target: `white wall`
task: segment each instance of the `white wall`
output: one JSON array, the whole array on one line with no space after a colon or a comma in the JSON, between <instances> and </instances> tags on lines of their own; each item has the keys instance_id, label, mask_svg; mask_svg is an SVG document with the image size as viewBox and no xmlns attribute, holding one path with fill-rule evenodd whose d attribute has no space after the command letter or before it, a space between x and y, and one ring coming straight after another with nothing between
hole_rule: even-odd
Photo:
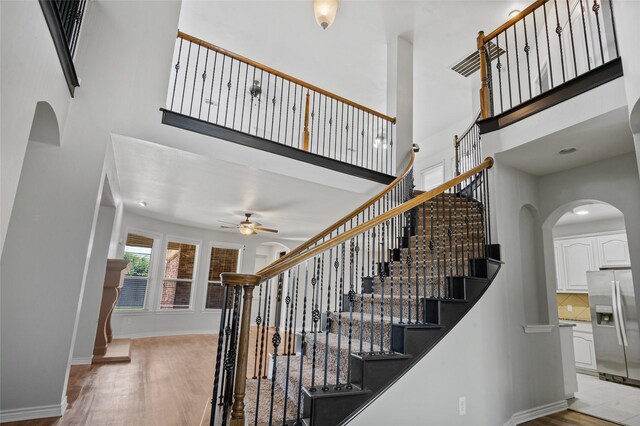
<instances>
[{"instance_id":1,"label":"white wall","mask_svg":"<svg viewBox=\"0 0 640 426\"><path fill-rule=\"evenodd\" d=\"M68 94L56 55L38 45L52 43L38 2L2 2L2 103L2 167L3 215L5 210L5 184L9 202L15 185L17 190L2 255L1 266L2 281L0 379L0 408L3 420L60 415L66 404L66 385L80 311L80 300L87 277L105 170L105 155L112 131L136 122L127 106L149 111L160 129L158 107L164 103L168 78L166 71L170 66L180 6L179 2L125 2L93 1L88 4L75 65L82 81L66 115L61 101L50 99L58 115L63 136L59 147L37 143L26 145L36 101ZM8 174L5 182L5 161L15 163L7 167ZM148 47L150 39L158 44L153 50Z\"/></svg>"},{"instance_id":2,"label":"white wall","mask_svg":"<svg viewBox=\"0 0 640 426\"><path fill-rule=\"evenodd\" d=\"M112 232L115 214L115 206L101 205L99 209L86 283L82 296L82 302L73 354L72 364L90 364L93 354L98 319L102 297L104 280L110 239Z\"/></svg>"},{"instance_id":3,"label":"white wall","mask_svg":"<svg viewBox=\"0 0 640 426\"><path fill-rule=\"evenodd\" d=\"M2 76L0 86L1 95L0 102L1 120L0 133L0 201L0 254L2 253L23 163L32 122L37 102L46 101L51 105L57 116L59 129L63 131L71 98L53 43L40 6L38 2L10 1L1 1L0 6L1 25L0 46L2 61Z\"/></svg>"},{"instance_id":4,"label":"white wall","mask_svg":"<svg viewBox=\"0 0 640 426\"><path fill-rule=\"evenodd\" d=\"M545 249L545 261L549 286L555 287L555 263L553 257L553 242L552 227L563 214L587 200L593 200L605 202L615 207L624 214L624 225L626 229L636 296L636 307L640 310L640 259L640 194L640 180L634 156L629 154L596 163L541 177L539 181L541 218L544 218L543 233Z\"/></svg>"},{"instance_id":5,"label":"white wall","mask_svg":"<svg viewBox=\"0 0 640 426\"><path fill-rule=\"evenodd\" d=\"M263 236L244 237L238 233L224 232L190 227L148 218L125 211L119 241L118 257L122 256L127 233L141 231L158 236L160 241L154 245L150 275L147 309L143 312L132 312L114 311L112 318L113 338L187 334L212 333L218 331L220 310L204 310L211 245L241 248L241 258L240 273L255 273L255 264L257 249L266 254L270 262L275 258L275 253L286 249L280 245L260 246L266 243L279 243L291 248L298 244ZM167 241L172 238L179 238L191 240L198 244L198 255L192 288L193 300L191 310L159 311L159 297L162 285L165 250ZM257 305L258 288L254 293L254 305Z\"/></svg>"}]
</instances>

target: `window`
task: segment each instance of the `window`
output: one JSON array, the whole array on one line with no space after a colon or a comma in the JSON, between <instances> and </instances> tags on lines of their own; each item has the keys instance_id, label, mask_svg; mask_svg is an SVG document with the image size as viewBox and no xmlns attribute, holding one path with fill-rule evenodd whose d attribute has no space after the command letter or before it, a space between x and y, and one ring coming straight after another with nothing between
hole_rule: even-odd
<instances>
[{"instance_id":1,"label":"window","mask_svg":"<svg viewBox=\"0 0 640 426\"><path fill-rule=\"evenodd\" d=\"M128 273L125 277L119 300L116 307L117 310L139 310L144 308L149 279L149 273L152 250L154 239L131 233L127 235L124 255L124 259L131 263L131 267Z\"/></svg>"},{"instance_id":2,"label":"window","mask_svg":"<svg viewBox=\"0 0 640 426\"><path fill-rule=\"evenodd\" d=\"M220 274L224 272L237 272L239 263L240 253L240 249L230 248L213 247L211 248L207 290L205 305L205 309L221 309L223 304L223 296L224 294L220 279Z\"/></svg>"},{"instance_id":3,"label":"window","mask_svg":"<svg viewBox=\"0 0 640 426\"><path fill-rule=\"evenodd\" d=\"M174 242L169 241L167 245L165 263L160 309L164 310L181 309L189 309L191 305L191 294L196 257L197 246L193 244Z\"/></svg>"}]
</instances>

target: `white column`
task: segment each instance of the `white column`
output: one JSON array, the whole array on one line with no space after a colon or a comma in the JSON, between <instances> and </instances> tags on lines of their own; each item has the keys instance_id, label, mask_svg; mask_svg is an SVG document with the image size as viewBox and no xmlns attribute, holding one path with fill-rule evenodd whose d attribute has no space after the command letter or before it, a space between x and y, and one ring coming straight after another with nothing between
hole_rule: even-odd
<instances>
[{"instance_id":1,"label":"white column","mask_svg":"<svg viewBox=\"0 0 640 426\"><path fill-rule=\"evenodd\" d=\"M397 117L394 142L395 174L399 173L407 163L413 142L413 43L399 36L388 41L387 46L387 115Z\"/></svg>"}]
</instances>

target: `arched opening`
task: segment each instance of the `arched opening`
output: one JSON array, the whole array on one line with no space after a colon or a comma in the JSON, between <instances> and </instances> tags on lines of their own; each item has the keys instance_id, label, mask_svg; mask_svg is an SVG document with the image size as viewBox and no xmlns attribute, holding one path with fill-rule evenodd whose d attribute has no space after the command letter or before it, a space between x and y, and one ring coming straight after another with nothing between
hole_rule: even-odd
<instances>
[{"instance_id":1,"label":"arched opening","mask_svg":"<svg viewBox=\"0 0 640 426\"><path fill-rule=\"evenodd\" d=\"M619 401L629 399L634 391L630 387L611 382L633 382L634 371L625 352L640 354L640 338L637 334L637 321L631 274L631 264L624 215L616 206L597 200L576 200L565 204L550 214L543 224L543 233L546 277L549 295L555 294L555 300L549 302L549 317L558 319L561 327L569 326L571 331L563 334L563 327L560 334L566 396L575 396L567 401L571 409L615 421L625 420L633 415L624 410ZM617 281L624 282L624 277L628 277L631 296L621 305L630 316L617 324L621 327L636 327L628 347L616 341L616 328L610 322L616 301L611 292L611 283ZM573 385L568 379L573 379L572 371L577 372ZM616 401L609 401L608 396L617 395ZM628 321L635 318L635 326ZM631 308L626 310L625 303Z\"/></svg>"},{"instance_id":2,"label":"arched opening","mask_svg":"<svg viewBox=\"0 0 640 426\"><path fill-rule=\"evenodd\" d=\"M39 101L36 106L29 136L29 141L39 142L55 146L60 146L60 135L58 121L55 112L49 103L44 101Z\"/></svg>"}]
</instances>

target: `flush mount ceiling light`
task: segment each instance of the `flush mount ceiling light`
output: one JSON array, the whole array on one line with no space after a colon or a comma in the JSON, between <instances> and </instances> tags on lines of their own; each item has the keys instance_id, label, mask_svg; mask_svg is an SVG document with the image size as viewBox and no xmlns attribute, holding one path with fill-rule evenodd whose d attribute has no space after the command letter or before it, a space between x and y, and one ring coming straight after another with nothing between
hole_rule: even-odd
<instances>
[{"instance_id":1,"label":"flush mount ceiling light","mask_svg":"<svg viewBox=\"0 0 640 426\"><path fill-rule=\"evenodd\" d=\"M510 11L508 15L508 19L511 19L520 14L521 11L519 9L515 9L511 11Z\"/></svg>"},{"instance_id":2,"label":"flush mount ceiling light","mask_svg":"<svg viewBox=\"0 0 640 426\"><path fill-rule=\"evenodd\" d=\"M147 202L143 200L142 200L138 202L139 206L144 207L145 207L147 206Z\"/></svg>"},{"instance_id":3,"label":"flush mount ceiling light","mask_svg":"<svg viewBox=\"0 0 640 426\"><path fill-rule=\"evenodd\" d=\"M573 209L573 213L577 215L588 215L589 213L589 212L586 208L586 206L581 206L583 207L578 207Z\"/></svg>"},{"instance_id":4,"label":"flush mount ceiling light","mask_svg":"<svg viewBox=\"0 0 640 426\"><path fill-rule=\"evenodd\" d=\"M339 8L339 0L313 0L313 7L316 21L323 29L327 29L334 22L337 12Z\"/></svg>"},{"instance_id":5,"label":"flush mount ceiling light","mask_svg":"<svg viewBox=\"0 0 640 426\"><path fill-rule=\"evenodd\" d=\"M563 155L567 154L571 154L576 152L577 150L577 148L573 147L568 147L560 150L558 153Z\"/></svg>"}]
</instances>

